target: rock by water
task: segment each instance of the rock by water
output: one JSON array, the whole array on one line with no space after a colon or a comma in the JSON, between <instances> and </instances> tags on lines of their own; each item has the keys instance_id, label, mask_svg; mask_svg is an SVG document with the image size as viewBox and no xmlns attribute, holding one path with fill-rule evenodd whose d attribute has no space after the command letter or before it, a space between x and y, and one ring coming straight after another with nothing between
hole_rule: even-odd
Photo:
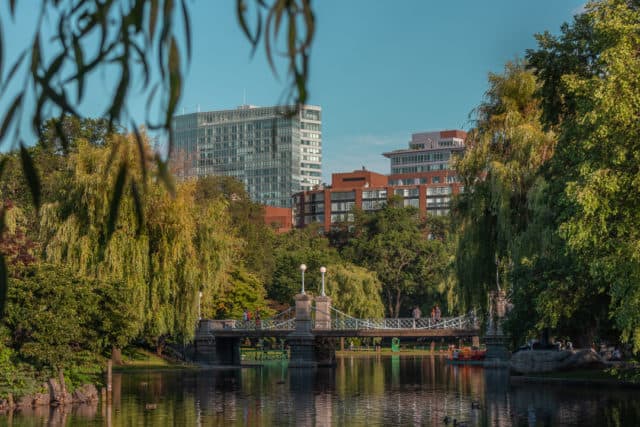
<instances>
[{"instance_id":1,"label":"rock by water","mask_svg":"<svg viewBox=\"0 0 640 427\"><path fill-rule=\"evenodd\" d=\"M544 373L558 371L564 371L578 369L601 368L605 367L606 363L596 352L591 349L582 349L584 350L572 351L538 350L533 350L519 351L512 355L510 366L512 372L518 374L523 374Z\"/></svg>"}]
</instances>

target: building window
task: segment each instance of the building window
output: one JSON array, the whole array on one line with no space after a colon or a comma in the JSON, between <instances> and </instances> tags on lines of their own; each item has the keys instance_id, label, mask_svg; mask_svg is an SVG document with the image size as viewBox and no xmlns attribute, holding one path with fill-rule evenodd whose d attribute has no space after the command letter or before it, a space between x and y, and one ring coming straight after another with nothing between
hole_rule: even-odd
<instances>
[{"instance_id":1,"label":"building window","mask_svg":"<svg viewBox=\"0 0 640 427\"><path fill-rule=\"evenodd\" d=\"M332 192L331 195L331 201L353 200L355 200L355 193L354 191L351 191L347 192Z\"/></svg>"},{"instance_id":2,"label":"building window","mask_svg":"<svg viewBox=\"0 0 640 427\"><path fill-rule=\"evenodd\" d=\"M384 190L373 190L363 191L362 194L362 198L365 199L386 199L387 197L387 191L386 189Z\"/></svg>"},{"instance_id":3,"label":"building window","mask_svg":"<svg viewBox=\"0 0 640 427\"><path fill-rule=\"evenodd\" d=\"M411 206L417 208L419 208L419 199L405 199L404 202L404 207L408 207Z\"/></svg>"},{"instance_id":4,"label":"building window","mask_svg":"<svg viewBox=\"0 0 640 427\"><path fill-rule=\"evenodd\" d=\"M354 214L352 213L341 213L337 214L331 214L330 220L333 225L333 223L344 222L353 222L354 220Z\"/></svg>"},{"instance_id":5,"label":"building window","mask_svg":"<svg viewBox=\"0 0 640 427\"><path fill-rule=\"evenodd\" d=\"M363 200L362 205L362 209L366 211L378 210L383 208L386 204L386 200Z\"/></svg>"},{"instance_id":6,"label":"building window","mask_svg":"<svg viewBox=\"0 0 640 427\"><path fill-rule=\"evenodd\" d=\"M353 210L354 206L355 206L355 202L351 201L347 202L332 202L331 205L331 212L345 212Z\"/></svg>"},{"instance_id":7,"label":"building window","mask_svg":"<svg viewBox=\"0 0 640 427\"><path fill-rule=\"evenodd\" d=\"M395 191L395 195L405 197L419 197L419 189L417 188L408 188L404 189L396 189Z\"/></svg>"},{"instance_id":8,"label":"building window","mask_svg":"<svg viewBox=\"0 0 640 427\"><path fill-rule=\"evenodd\" d=\"M443 187L431 187L427 188L427 196L437 195L446 194L451 194L451 187L445 186L441 186Z\"/></svg>"}]
</instances>

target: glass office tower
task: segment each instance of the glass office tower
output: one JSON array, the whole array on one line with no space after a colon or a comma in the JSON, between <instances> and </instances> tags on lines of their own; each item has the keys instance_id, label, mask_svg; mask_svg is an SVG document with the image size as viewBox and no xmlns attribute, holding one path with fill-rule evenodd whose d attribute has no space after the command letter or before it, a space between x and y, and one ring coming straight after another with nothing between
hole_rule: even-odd
<instances>
[{"instance_id":1,"label":"glass office tower","mask_svg":"<svg viewBox=\"0 0 640 427\"><path fill-rule=\"evenodd\" d=\"M187 177L213 175L232 176L243 182L252 200L268 206L291 207L291 195L296 192L310 190L321 183L322 159L321 106L304 105L297 111L291 106L264 107L242 106L234 110L202 112L176 116L173 121L174 146L172 152L172 162L178 176Z\"/></svg>"}]
</instances>

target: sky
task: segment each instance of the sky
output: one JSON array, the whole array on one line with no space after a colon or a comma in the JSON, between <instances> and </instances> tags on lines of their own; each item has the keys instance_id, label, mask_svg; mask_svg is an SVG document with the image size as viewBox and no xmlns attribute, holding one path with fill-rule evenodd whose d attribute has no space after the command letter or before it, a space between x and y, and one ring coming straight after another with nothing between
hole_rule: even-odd
<instances>
[{"instance_id":1,"label":"sky","mask_svg":"<svg viewBox=\"0 0 640 427\"><path fill-rule=\"evenodd\" d=\"M382 173L389 173L389 161L380 153L406 147L413 132L471 127L471 112L483 99L489 72L500 72L507 61L523 57L525 50L537 46L533 34L547 30L557 34L561 24L582 10L584 0L489 0L481 1L463 0L437 1L415 0L323 0L314 2L317 27L311 56L309 104L321 105L323 112L323 180L330 183L330 174L364 168ZM235 19L235 0L191 1L193 56L186 75L179 113L234 108L244 103L262 106L278 104L288 81L283 75L276 77L268 66L261 48L251 57L251 48ZM6 57L16 56L20 46L29 43L28 29L33 28L35 20L25 2L18 2L18 19L11 25L5 23ZM80 108L85 115L100 115L103 111L100 101L110 94L109 85L94 80L88 88L89 95ZM143 117L144 101L133 99L129 107L135 117ZM8 96L0 101L0 111L5 112ZM0 6L0 14L6 13L6 6Z\"/></svg>"}]
</instances>

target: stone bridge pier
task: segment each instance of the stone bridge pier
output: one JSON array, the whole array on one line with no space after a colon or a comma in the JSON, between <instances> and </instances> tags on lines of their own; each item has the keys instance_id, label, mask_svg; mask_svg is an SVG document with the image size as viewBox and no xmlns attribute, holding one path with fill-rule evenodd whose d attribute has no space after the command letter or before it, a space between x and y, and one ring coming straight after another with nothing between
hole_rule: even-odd
<instances>
[{"instance_id":1,"label":"stone bridge pier","mask_svg":"<svg viewBox=\"0 0 640 427\"><path fill-rule=\"evenodd\" d=\"M305 294L297 294L295 298L296 318L296 330L289 334L286 339L290 349L289 367L303 367L330 366L335 363L335 339L316 337L312 329L331 329L331 320L330 315L331 299L325 296L315 297L316 308L315 323L312 319L312 304L313 298Z\"/></svg>"},{"instance_id":2,"label":"stone bridge pier","mask_svg":"<svg viewBox=\"0 0 640 427\"><path fill-rule=\"evenodd\" d=\"M195 336L195 358L196 362L209 365L222 365L239 366L241 362L240 346L241 338L237 337L214 337L210 334L205 333L208 329L208 325L204 325L202 321Z\"/></svg>"}]
</instances>

